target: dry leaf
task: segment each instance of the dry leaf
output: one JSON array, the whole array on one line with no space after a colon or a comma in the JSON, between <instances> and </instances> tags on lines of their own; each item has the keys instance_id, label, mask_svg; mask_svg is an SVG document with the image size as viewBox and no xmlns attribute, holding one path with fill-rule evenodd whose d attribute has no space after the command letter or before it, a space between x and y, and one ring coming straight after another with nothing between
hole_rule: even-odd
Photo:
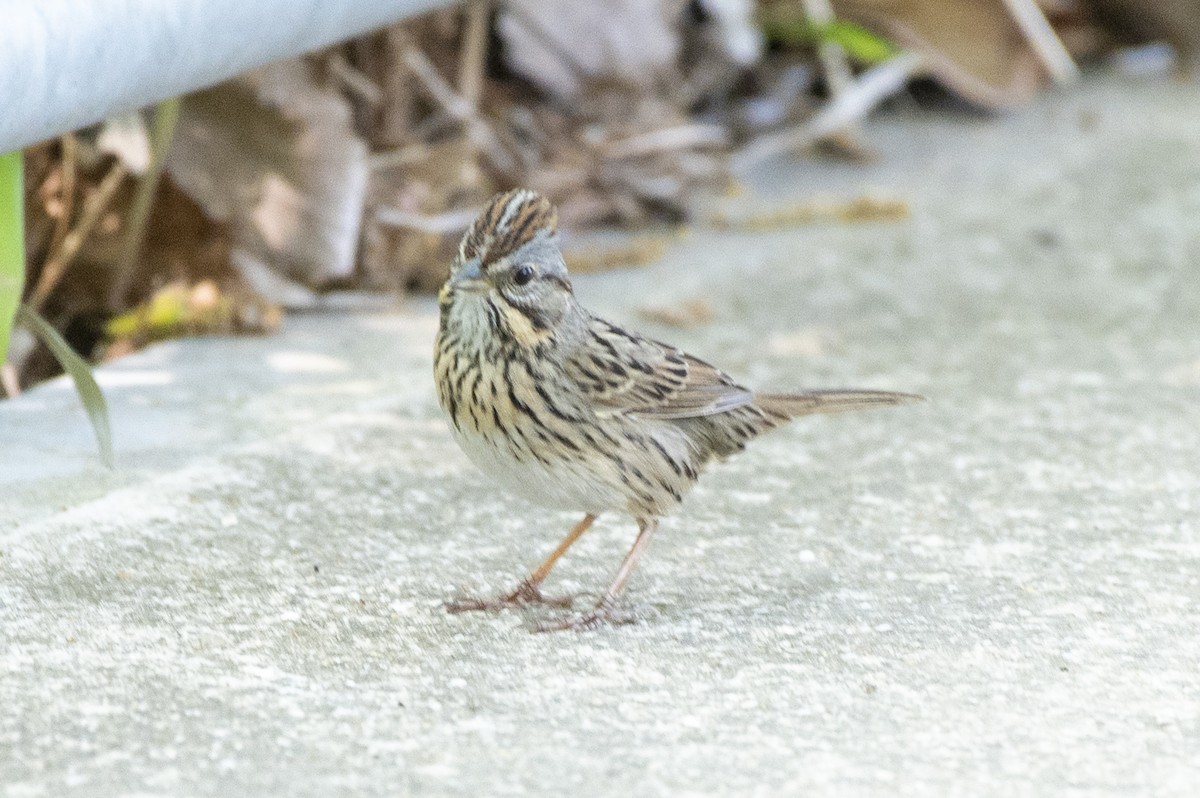
<instances>
[{"instance_id":1,"label":"dry leaf","mask_svg":"<svg viewBox=\"0 0 1200 798\"><path fill-rule=\"evenodd\" d=\"M348 276L353 272L367 185L366 147L352 129L349 106L339 92L318 84L308 63L295 59L272 64L236 80L187 97L182 106L176 137L167 160L167 171L213 218L230 223L235 244L294 280L313 287Z\"/></svg>"},{"instance_id":2,"label":"dry leaf","mask_svg":"<svg viewBox=\"0 0 1200 798\"><path fill-rule=\"evenodd\" d=\"M1046 82L1046 75L1003 0L832 0L836 13L874 28L904 47L922 53L932 74L950 89L971 102L988 107L1002 107L1027 102Z\"/></svg>"}]
</instances>

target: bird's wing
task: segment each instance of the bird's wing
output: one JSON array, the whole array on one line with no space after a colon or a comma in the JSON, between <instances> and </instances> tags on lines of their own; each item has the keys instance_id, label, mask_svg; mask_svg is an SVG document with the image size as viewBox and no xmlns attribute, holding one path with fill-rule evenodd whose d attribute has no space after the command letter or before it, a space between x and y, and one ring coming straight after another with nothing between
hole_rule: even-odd
<instances>
[{"instance_id":1,"label":"bird's wing","mask_svg":"<svg viewBox=\"0 0 1200 798\"><path fill-rule=\"evenodd\" d=\"M751 403L754 397L752 392L735 383L730 377L714 367L669 345L650 340L594 316L589 322L589 332L585 341L565 363L567 371L598 413L629 412L648 418L677 419L707 416L725 412Z\"/></svg>"}]
</instances>

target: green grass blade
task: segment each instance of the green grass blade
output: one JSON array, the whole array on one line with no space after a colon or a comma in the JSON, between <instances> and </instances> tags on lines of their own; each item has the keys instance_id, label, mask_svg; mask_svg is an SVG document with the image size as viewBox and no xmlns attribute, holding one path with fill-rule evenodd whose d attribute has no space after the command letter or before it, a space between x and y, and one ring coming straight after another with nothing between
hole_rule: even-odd
<instances>
[{"instance_id":1,"label":"green grass blade","mask_svg":"<svg viewBox=\"0 0 1200 798\"><path fill-rule=\"evenodd\" d=\"M94 378L89 364L78 355L52 325L25 304L21 304L16 311L16 321L27 328L49 348L65 371L73 380L77 391L91 422L102 460L108 467L113 468L115 463L107 404L102 392Z\"/></svg>"},{"instance_id":2,"label":"green grass blade","mask_svg":"<svg viewBox=\"0 0 1200 798\"><path fill-rule=\"evenodd\" d=\"M851 58L869 65L881 63L898 54L900 49L889 40L872 32L861 26L845 20L835 20L822 27L819 32L822 41L831 41L841 46Z\"/></svg>"},{"instance_id":3,"label":"green grass blade","mask_svg":"<svg viewBox=\"0 0 1200 798\"><path fill-rule=\"evenodd\" d=\"M19 151L0 154L0 365L6 360L10 335L15 314L19 305L24 284L25 268L23 188L23 154Z\"/></svg>"}]
</instances>

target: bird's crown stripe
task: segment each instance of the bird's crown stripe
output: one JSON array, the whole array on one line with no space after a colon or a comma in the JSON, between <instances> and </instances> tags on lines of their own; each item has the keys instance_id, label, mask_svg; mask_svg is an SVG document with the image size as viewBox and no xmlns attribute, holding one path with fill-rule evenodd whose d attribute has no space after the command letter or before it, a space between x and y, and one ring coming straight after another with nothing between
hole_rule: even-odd
<instances>
[{"instance_id":1,"label":"bird's crown stripe","mask_svg":"<svg viewBox=\"0 0 1200 798\"><path fill-rule=\"evenodd\" d=\"M557 227L556 211L549 201L538 193L523 188L496 195L471 226L460 245L459 254L462 261L478 256L483 267L499 261L530 241L542 230L554 233Z\"/></svg>"}]
</instances>

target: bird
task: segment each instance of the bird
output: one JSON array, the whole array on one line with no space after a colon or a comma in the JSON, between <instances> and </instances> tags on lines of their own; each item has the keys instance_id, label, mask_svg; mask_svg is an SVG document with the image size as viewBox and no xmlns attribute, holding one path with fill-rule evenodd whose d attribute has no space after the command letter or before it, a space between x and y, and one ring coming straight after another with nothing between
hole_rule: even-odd
<instances>
[{"instance_id":1,"label":"bird","mask_svg":"<svg viewBox=\"0 0 1200 798\"><path fill-rule=\"evenodd\" d=\"M556 210L550 201L533 190L516 189L495 195L463 234L447 280L438 293L439 321L433 360L437 397L458 446L481 471L503 487L539 505L584 514L554 550L512 590L492 598L463 597L445 603L451 613L529 605L572 607L572 599L545 597L541 586L558 561L603 512L631 516L639 531L610 585L591 609L536 624L534 631L586 630L636 621L636 614L620 609L619 598L663 517L678 507L706 465L741 451L748 441L796 417L902 404L923 398L909 393L851 389L756 393L700 358L592 314L576 298L558 242Z\"/></svg>"}]
</instances>

